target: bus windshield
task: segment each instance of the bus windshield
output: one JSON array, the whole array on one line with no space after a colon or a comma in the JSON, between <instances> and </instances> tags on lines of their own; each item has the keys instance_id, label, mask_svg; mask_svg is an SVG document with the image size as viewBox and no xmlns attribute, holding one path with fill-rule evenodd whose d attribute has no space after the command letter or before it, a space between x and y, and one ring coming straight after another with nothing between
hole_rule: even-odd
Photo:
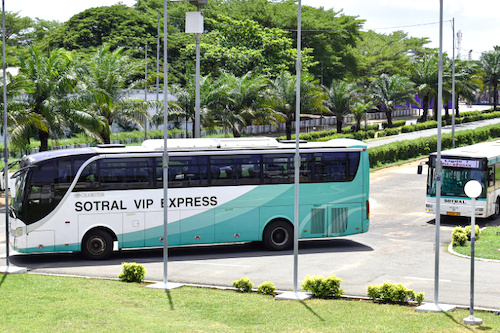
<instances>
[{"instance_id":1,"label":"bus windshield","mask_svg":"<svg viewBox=\"0 0 500 333\"><path fill-rule=\"evenodd\" d=\"M484 198L486 195L486 190L487 186L484 186L486 179L486 171L477 169L461 168L448 168L446 167L442 169L441 182L441 196L467 197L464 191L465 184L470 180L477 180L483 185L483 191L480 198ZM428 185L427 193L432 196L436 196L436 191L435 168L432 168L429 173Z\"/></svg>"},{"instance_id":2,"label":"bus windshield","mask_svg":"<svg viewBox=\"0 0 500 333\"><path fill-rule=\"evenodd\" d=\"M14 177L14 188L10 190L14 191L12 196L11 207L16 215L18 215L18 212L22 211L22 207L24 199L24 195L26 187L26 179L28 171L27 168L17 172Z\"/></svg>"}]
</instances>

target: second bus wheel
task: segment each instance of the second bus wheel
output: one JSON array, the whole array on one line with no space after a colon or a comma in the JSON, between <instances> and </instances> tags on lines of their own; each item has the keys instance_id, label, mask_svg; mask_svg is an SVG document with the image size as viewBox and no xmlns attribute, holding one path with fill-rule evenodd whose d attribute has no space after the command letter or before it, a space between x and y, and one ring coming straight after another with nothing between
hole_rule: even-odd
<instances>
[{"instance_id":1,"label":"second bus wheel","mask_svg":"<svg viewBox=\"0 0 500 333\"><path fill-rule=\"evenodd\" d=\"M286 221L282 220L278 220L273 222L272 222L265 228L263 236L263 240L264 244L268 249L273 250L285 250L291 248L293 243L293 228L291 224Z\"/></svg>"},{"instance_id":2,"label":"second bus wheel","mask_svg":"<svg viewBox=\"0 0 500 333\"><path fill-rule=\"evenodd\" d=\"M111 254L113 250L113 239L112 235L108 232L104 230L99 229L95 229L88 232L85 236L82 242L82 254L88 259L98 260L107 259Z\"/></svg>"}]
</instances>

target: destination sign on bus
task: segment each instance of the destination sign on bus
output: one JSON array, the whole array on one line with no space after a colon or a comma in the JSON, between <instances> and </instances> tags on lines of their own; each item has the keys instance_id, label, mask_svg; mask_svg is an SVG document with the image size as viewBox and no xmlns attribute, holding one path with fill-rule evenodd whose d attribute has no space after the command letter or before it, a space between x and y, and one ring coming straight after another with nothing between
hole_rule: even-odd
<instances>
[{"instance_id":1,"label":"destination sign on bus","mask_svg":"<svg viewBox=\"0 0 500 333\"><path fill-rule=\"evenodd\" d=\"M442 161L442 166L454 167L473 168L479 168L479 162L481 161L473 160L457 159L453 159L443 158Z\"/></svg>"}]
</instances>

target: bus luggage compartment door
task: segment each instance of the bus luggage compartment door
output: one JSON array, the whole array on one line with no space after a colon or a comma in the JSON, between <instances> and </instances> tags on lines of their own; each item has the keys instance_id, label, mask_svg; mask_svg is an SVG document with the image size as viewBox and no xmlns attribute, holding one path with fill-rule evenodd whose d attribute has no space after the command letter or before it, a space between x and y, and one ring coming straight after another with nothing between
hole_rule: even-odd
<instances>
[{"instance_id":1,"label":"bus luggage compartment door","mask_svg":"<svg viewBox=\"0 0 500 333\"><path fill-rule=\"evenodd\" d=\"M123 225L122 248L141 247L145 247L145 213L141 212L134 212L132 213L127 213L123 214Z\"/></svg>"}]
</instances>

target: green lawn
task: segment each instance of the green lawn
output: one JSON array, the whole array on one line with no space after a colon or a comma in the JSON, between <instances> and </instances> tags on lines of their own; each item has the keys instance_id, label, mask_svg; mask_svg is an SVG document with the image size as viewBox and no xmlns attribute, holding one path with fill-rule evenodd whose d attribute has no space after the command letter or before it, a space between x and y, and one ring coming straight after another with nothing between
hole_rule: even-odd
<instances>
[{"instance_id":1,"label":"green lawn","mask_svg":"<svg viewBox=\"0 0 500 333\"><path fill-rule=\"evenodd\" d=\"M271 297L253 293L247 294L226 290L186 287L170 291L147 289L142 285L114 281L24 274L20 275L0 275L0 332L197 332L299 332L303 333L324 332L478 332L500 332L500 316L487 312L475 312L476 316L484 320L484 324L480 326L468 326L460 323L470 314L464 310L447 313L418 313L411 307L373 303L368 301L327 300L287 301L276 301Z\"/></svg>"},{"instance_id":2,"label":"green lawn","mask_svg":"<svg viewBox=\"0 0 500 333\"><path fill-rule=\"evenodd\" d=\"M487 227L481 231L480 237L476 240L475 245L475 257L478 258L493 259L500 260L500 227ZM466 242L465 246L454 246L454 251L460 254L470 256L471 250L470 242Z\"/></svg>"}]
</instances>

